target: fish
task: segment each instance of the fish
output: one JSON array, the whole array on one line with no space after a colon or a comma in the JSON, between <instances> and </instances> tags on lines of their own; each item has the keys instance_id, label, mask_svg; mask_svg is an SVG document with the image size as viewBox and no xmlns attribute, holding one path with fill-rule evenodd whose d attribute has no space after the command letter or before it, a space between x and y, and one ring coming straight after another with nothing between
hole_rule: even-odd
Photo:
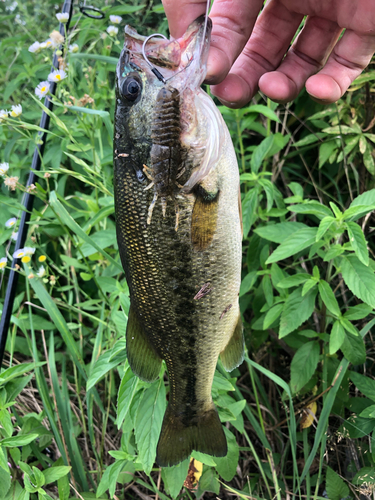
<instances>
[{"instance_id":1,"label":"fish","mask_svg":"<svg viewBox=\"0 0 375 500\"><path fill-rule=\"evenodd\" d=\"M144 37L128 25L125 29L125 41L116 70L116 98L114 140L114 189L117 238L120 256L130 291L130 305L126 334L127 359L133 372L142 380L150 382L158 379L164 359L169 379L169 397L156 450L156 462L162 467L176 465L190 456L193 450L221 458L227 454L227 442L211 393L213 379L219 355L225 370L231 371L242 363L244 354L244 339L238 299L240 284L242 249L241 203L238 165L230 134L216 105L201 87L205 76L212 21L202 16L192 23L182 37L173 41Z\"/></svg>"}]
</instances>

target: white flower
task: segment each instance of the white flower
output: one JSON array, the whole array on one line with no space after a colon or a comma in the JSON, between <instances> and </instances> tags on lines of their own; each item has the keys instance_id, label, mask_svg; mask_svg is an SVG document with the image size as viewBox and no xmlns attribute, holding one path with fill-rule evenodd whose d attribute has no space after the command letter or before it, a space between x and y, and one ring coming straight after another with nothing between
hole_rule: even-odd
<instances>
[{"instance_id":1,"label":"white flower","mask_svg":"<svg viewBox=\"0 0 375 500\"><path fill-rule=\"evenodd\" d=\"M24 249L23 250L25 255L33 255L35 252L35 248L33 247L24 247Z\"/></svg>"},{"instance_id":2,"label":"white flower","mask_svg":"<svg viewBox=\"0 0 375 500\"><path fill-rule=\"evenodd\" d=\"M41 44L37 41L35 41L29 48L28 50L33 53L37 53L42 49Z\"/></svg>"},{"instance_id":3,"label":"white flower","mask_svg":"<svg viewBox=\"0 0 375 500\"><path fill-rule=\"evenodd\" d=\"M44 276L46 273L46 271L43 265L41 266L40 266L38 271L37 272L37 276L40 278L44 277Z\"/></svg>"},{"instance_id":4,"label":"white flower","mask_svg":"<svg viewBox=\"0 0 375 500\"><path fill-rule=\"evenodd\" d=\"M64 36L60 34L60 32L56 30L55 30L50 33L50 39L54 45L56 47L64 42Z\"/></svg>"},{"instance_id":5,"label":"white flower","mask_svg":"<svg viewBox=\"0 0 375 500\"><path fill-rule=\"evenodd\" d=\"M49 48L53 48L55 46L52 40L51 39L47 39L47 40L41 43L40 46L41 49Z\"/></svg>"},{"instance_id":6,"label":"white flower","mask_svg":"<svg viewBox=\"0 0 375 500\"><path fill-rule=\"evenodd\" d=\"M0 270L4 270L7 264L7 259L8 258L4 257L0 259Z\"/></svg>"},{"instance_id":7,"label":"white flower","mask_svg":"<svg viewBox=\"0 0 375 500\"><path fill-rule=\"evenodd\" d=\"M116 36L118 32L118 28L114 26L110 25L112 26L110 26L105 30L107 31L109 35L114 36Z\"/></svg>"},{"instance_id":8,"label":"white flower","mask_svg":"<svg viewBox=\"0 0 375 500\"><path fill-rule=\"evenodd\" d=\"M21 104L17 104L19 105L12 105L12 109L9 114L10 114L11 117L15 118L21 115L22 113L22 108Z\"/></svg>"},{"instance_id":9,"label":"white flower","mask_svg":"<svg viewBox=\"0 0 375 500\"><path fill-rule=\"evenodd\" d=\"M53 82L58 82L66 78L67 77L67 73L63 70L55 70L48 75L48 81Z\"/></svg>"},{"instance_id":10,"label":"white flower","mask_svg":"<svg viewBox=\"0 0 375 500\"><path fill-rule=\"evenodd\" d=\"M0 176L3 176L8 172L9 168L9 164L7 163L0 163Z\"/></svg>"},{"instance_id":11,"label":"white flower","mask_svg":"<svg viewBox=\"0 0 375 500\"><path fill-rule=\"evenodd\" d=\"M110 15L109 18L111 22L111 23L116 24L120 24L122 20L122 17L120 16L114 15Z\"/></svg>"},{"instance_id":12,"label":"white flower","mask_svg":"<svg viewBox=\"0 0 375 500\"><path fill-rule=\"evenodd\" d=\"M25 250L26 249L22 248L17 250L13 253L13 258L21 258L25 256L26 255Z\"/></svg>"},{"instance_id":13,"label":"white flower","mask_svg":"<svg viewBox=\"0 0 375 500\"><path fill-rule=\"evenodd\" d=\"M39 84L35 89L35 93L38 98L41 99L48 93L50 85L48 81L44 81L40 83Z\"/></svg>"},{"instance_id":14,"label":"white flower","mask_svg":"<svg viewBox=\"0 0 375 500\"><path fill-rule=\"evenodd\" d=\"M0 110L0 122L1 122L8 117L8 111L4 110Z\"/></svg>"},{"instance_id":15,"label":"white flower","mask_svg":"<svg viewBox=\"0 0 375 500\"><path fill-rule=\"evenodd\" d=\"M60 23L66 23L69 19L69 13L58 13L57 12L56 17Z\"/></svg>"},{"instance_id":16,"label":"white flower","mask_svg":"<svg viewBox=\"0 0 375 500\"><path fill-rule=\"evenodd\" d=\"M13 227L16 224L17 220L14 216L13 218L8 219L5 224L6 227L9 228Z\"/></svg>"},{"instance_id":17,"label":"white flower","mask_svg":"<svg viewBox=\"0 0 375 500\"><path fill-rule=\"evenodd\" d=\"M13 232L11 236L11 238L13 241L17 241L18 235L18 230L17 232Z\"/></svg>"},{"instance_id":18,"label":"white flower","mask_svg":"<svg viewBox=\"0 0 375 500\"><path fill-rule=\"evenodd\" d=\"M74 44L69 45L69 52L71 53L75 53L79 51L79 47L78 44L74 43Z\"/></svg>"}]
</instances>

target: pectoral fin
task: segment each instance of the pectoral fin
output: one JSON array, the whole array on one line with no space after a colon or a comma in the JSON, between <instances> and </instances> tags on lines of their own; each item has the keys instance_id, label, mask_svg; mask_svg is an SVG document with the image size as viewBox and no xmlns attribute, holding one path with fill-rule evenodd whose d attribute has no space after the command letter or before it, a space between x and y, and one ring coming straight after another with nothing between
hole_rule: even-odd
<instances>
[{"instance_id":1,"label":"pectoral fin","mask_svg":"<svg viewBox=\"0 0 375 500\"><path fill-rule=\"evenodd\" d=\"M156 379L160 372L162 360L158 355L147 337L136 313L133 307L131 305L129 312L126 334L126 344L128 361L133 372L140 378L145 381L150 382Z\"/></svg>"},{"instance_id":2,"label":"pectoral fin","mask_svg":"<svg viewBox=\"0 0 375 500\"><path fill-rule=\"evenodd\" d=\"M217 225L218 203L220 193L217 191L216 193L212 193L202 188L202 186L198 186L196 191L197 195L193 210L192 217L191 237L193 246L195 250L202 251L206 249L211 243L215 234Z\"/></svg>"},{"instance_id":3,"label":"pectoral fin","mask_svg":"<svg viewBox=\"0 0 375 500\"><path fill-rule=\"evenodd\" d=\"M238 320L238 321L231 338L224 350L220 353L220 357L224 367L226 371L230 372L240 365L243 361L244 357L244 344L243 327L242 322L240 314Z\"/></svg>"}]
</instances>

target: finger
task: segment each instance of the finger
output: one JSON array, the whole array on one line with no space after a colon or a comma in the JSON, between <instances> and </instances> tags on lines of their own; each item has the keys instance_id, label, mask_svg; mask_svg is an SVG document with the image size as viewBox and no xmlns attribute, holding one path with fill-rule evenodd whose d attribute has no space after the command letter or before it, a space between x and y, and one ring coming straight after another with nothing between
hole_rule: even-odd
<instances>
[{"instance_id":1,"label":"finger","mask_svg":"<svg viewBox=\"0 0 375 500\"><path fill-rule=\"evenodd\" d=\"M168 19L170 33L173 38L179 38L184 34L187 28L195 19L203 14L205 14L207 1L205 0L162 0L163 5Z\"/></svg>"},{"instance_id":2,"label":"finger","mask_svg":"<svg viewBox=\"0 0 375 500\"><path fill-rule=\"evenodd\" d=\"M288 48L291 41L303 17L302 14L291 12L276 0L271 0L265 7L257 20L251 37L233 66L230 73L223 82L211 88L213 94L230 107L240 107L246 104L257 91L259 78L265 73L273 70L279 65Z\"/></svg>"},{"instance_id":3,"label":"finger","mask_svg":"<svg viewBox=\"0 0 375 500\"><path fill-rule=\"evenodd\" d=\"M307 79L312 75L322 68L337 41L342 29L338 26L336 22L314 16L307 18L305 25L277 70L269 73L265 73L259 80L259 89L274 101L281 102L286 102L296 98L304 86Z\"/></svg>"},{"instance_id":4,"label":"finger","mask_svg":"<svg viewBox=\"0 0 375 500\"><path fill-rule=\"evenodd\" d=\"M347 30L336 45L323 69L316 75L309 78L306 83L306 91L317 100L326 103L331 103L337 101L345 92L353 81L360 75L363 70L369 63L375 51L375 35L368 35L358 34L351 30Z\"/></svg>"}]
</instances>

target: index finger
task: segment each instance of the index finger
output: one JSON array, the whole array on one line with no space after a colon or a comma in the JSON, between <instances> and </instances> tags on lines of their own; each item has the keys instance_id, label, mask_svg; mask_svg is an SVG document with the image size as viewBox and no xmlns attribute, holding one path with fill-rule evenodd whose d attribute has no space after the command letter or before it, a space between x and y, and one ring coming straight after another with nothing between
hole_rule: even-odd
<instances>
[{"instance_id":1,"label":"index finger","mask_svg":"<svg viewBox=\"0 0 375 500\"><path fill-rule=\"evenodd\" d=\"M188 26L197 18L206 12L207 0L162 0L162 2L168 21L170 33L173 38L179 38L184 34Z\"/></svg>"}]
</instances>

